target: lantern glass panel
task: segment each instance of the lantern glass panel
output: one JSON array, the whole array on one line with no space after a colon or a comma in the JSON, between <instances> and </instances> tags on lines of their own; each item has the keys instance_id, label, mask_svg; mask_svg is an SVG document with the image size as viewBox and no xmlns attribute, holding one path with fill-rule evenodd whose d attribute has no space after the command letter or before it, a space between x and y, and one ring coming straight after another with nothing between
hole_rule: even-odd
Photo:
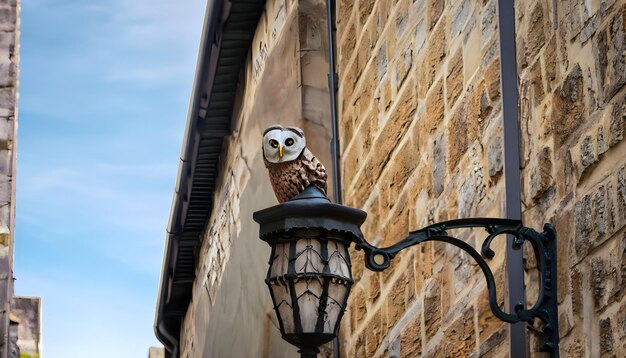
<instances>
[{"instance_id":1,"label":"lantern glass panel","mask_svg":"<svg viewBox=\"0 0 626 358\"><path fill-rule=\"evenodd\" d=\"M303 274L308 276L310 274L319 274L323 272L324 267L324 263L321 256L321 242L315 237L305 237L296 242L295 270L297 275Z\"/></svg>"},{"instance_id":2,"label":"lantern glass panel","mask_svg":"<svg viewBox=\"0 0 626 358\"><path fill-rule=\"evenodd\" d=\"M298 302L301 323L302 325L302 333L312 333L316 331L316 326L318 319L318 314L320 305L320 301L323 291L322 279L318 277L313 277L311 278L301 279L297 280L294 285Z\"/></svg>"},{"instance_id":3,"label":"lantern glass panel","mask_svg":"<svg viewBox=\"0 0 626 358\"><path fill-rule=\"evenodd\" d=\"M328 256L328 264L331 274L340 277L351 280L352 279L351 272L350 258L349 257L348 248L346 244L342 242L333 240L329 240L327 244Z\"/></svg>"},{"instance_id":4,"label":"lantern glass panel","mask_svg":"<svg viewBox=\"0 0 626 358\"><path fill-rule=\"evenodd\" d=\"M282 322L283 328L286 333L290 333L295 332L295 329L290 291L285 282L277 280L269 284L269 285L276 309L277 314L279 315L278 319Z\"/></svg>"},{"instance_id":5,"label":"lantern glass panel","mask_svg":"<svg viewBox=\"0 0 626 358\"><path fill-rule=\"evenodd\" d=\"M347 283L335 280L332 281L329 286L328 298L325 311L327 317L324 326L324 333L333 333L341 315L344 307L345 307L350 287Z\"/></svg>"},{"instance_id":6,"label":"lantern glass panel","mask_svg":"<svg viewBox=\"0 0 626 358\"><path fill-rule=\"evenodd\" d=\"M272 253L273 257L271 259L270 268L268 273L268 277L275 278L279 278L284 276L288 272L289 258L289 243L277 243Z\"/></svg>"}]
</instances>

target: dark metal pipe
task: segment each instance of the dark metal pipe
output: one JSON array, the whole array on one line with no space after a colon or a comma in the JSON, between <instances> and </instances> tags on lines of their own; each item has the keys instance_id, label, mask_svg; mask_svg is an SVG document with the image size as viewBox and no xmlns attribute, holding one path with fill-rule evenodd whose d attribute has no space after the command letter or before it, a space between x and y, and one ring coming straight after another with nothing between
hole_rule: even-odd
<instances>
[{"instance_id":1,"label":"dark metal pipe","mask_svg":"<svg viewBox=\"0 0 626 358\"><path fill-rule=\"evenodd\" d=\"M337 82L337 77L335 62L335 38L334 34L336 30L334 13L333 10L335 4L334 0L326 0L327 10L328 42L329 71L328 79L330 98L332 132L331 147L331 151L333 171L333 192L336 203L341 204L342 200L341 176L340 169L340 147L338 129L338 119L336 99L337 91L338 87Z\"/></svg>"},{"instance_id":2,"label":"dark metal pipe","mask_svg":"<svg viewBox=\"0 0 626 358\"><path fill-rule=\"evenodd\" d=\"M500 60L504 141L504 168L505 190L506 216L509 219L521 220L521 182L520 159L520 133L518 117L518 85L516 55L515 15L514 0L498 0L498 11L500 46ZM523 253L521 249L513 250L512 246L513 236L508 237L506 270L508 287L508 306L509 312L515 312L516 305L525 305L525 296L523 262ZM527 344L525 324L521 322L512 325L510 329L510 358L527 358Z\"/></svg>"},{"instance_id":3,"label":"dark metal pipe","mask_svg":"<svg viewBox=\"0 0 626 358\"><path fill-rule=\"evenodd\" d=\"M330 147L331 151L333 175L333 192L336 204L342 204L342 191L340 167L340 147L338 129L338 119L336 98L337 94L338 86L337 82L338 76L336 72L335 57L335 47L336 49L335 36L336 26L334 12L335 4L334 0L326 0L327 18L328 48L328 55L329 69L328 80L330 99L331 114L332 136ZM333 358L340 358L340 348L338 338L336 337L332 340Z\"/></svg>"}]
</instances>

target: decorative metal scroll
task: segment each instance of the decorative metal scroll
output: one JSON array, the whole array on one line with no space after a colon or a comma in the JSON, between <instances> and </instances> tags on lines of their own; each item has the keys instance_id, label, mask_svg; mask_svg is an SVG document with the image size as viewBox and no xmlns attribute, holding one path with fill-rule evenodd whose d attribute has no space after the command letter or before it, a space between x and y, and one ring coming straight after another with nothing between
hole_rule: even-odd
<instances>
[{"instance_id":1,"label":"decorative metal scroll","mask_svg":"<svg viewBox=\"0 0 626 358\"><path fill-rule=\"evenodd\" d=\"M549 352L552 357L558 357L558 340L557 271L557 259L556 232L553 226L545 223L542 233L523 226L522 222L517 220L484 218L473 218L448 221L434 224L411 233L403 240L387 248L378 248L361 239L356 242L356 248L364 250L366 267L374 271L382 271L388 268L395 255L404 249L428 241L439 241L454 245L466 252L473 258L481 269L487 282L490 307L494 315L502 321L510 323L525 322L530 325L531 329L539 332L543 339L540 351ZM537 262L540 280L540 289L538 299L532 307L527 309L521 304L516 305L514 313L505 313L497 304L496 286L493 273L484 258L490 259L494 257L495 253L490 247L493 240L498 236L509 233L513 238L512 245L514 249L520 249L525 241L532 245ZM481 228L485 228L488 234L482 244L481 255L469 244L459 239L448 235L447 230L466 228ZM538 330L533 324L537 317L544 324Z\"/></svg>"}]
</instances>

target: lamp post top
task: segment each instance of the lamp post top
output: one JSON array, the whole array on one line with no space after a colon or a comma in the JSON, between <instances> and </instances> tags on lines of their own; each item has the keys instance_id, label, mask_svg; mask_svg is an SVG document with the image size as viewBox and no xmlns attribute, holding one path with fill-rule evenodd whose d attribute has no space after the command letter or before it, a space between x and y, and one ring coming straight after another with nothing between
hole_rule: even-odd
<instances>
[{"instance_id":1,"label":"lamp post top","mask_svg":"<svg viewBox=\"0 0 626 358\"><path fill-rule=\"evenodd\" d=\"M253 219L260 224L260 238L271 244L273 233L295 229L323 229L329 231L336 231L344 233L356 240L364 237L360 229L368 214L362 210L333 203L316 187L312 185L307 188L299 195L286 202L253 213Z\"/></svg>"}]
</instances>

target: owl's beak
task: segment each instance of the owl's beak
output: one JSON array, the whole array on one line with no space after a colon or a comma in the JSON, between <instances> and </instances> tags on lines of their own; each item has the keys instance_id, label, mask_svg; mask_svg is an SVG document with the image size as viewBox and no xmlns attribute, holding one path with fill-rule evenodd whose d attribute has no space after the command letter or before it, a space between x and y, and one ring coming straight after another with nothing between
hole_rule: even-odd
<instances>
[{"instance_id":1,"label":"owl's beak","mask_svg":"<svg viewBox=\"0 0 626 358\"><path fill-rule=\"evenodd\" d=\"M283 156L283 145L280 145L279 148L279 158L282 158Z\"/></svg>"}]
</instances>

